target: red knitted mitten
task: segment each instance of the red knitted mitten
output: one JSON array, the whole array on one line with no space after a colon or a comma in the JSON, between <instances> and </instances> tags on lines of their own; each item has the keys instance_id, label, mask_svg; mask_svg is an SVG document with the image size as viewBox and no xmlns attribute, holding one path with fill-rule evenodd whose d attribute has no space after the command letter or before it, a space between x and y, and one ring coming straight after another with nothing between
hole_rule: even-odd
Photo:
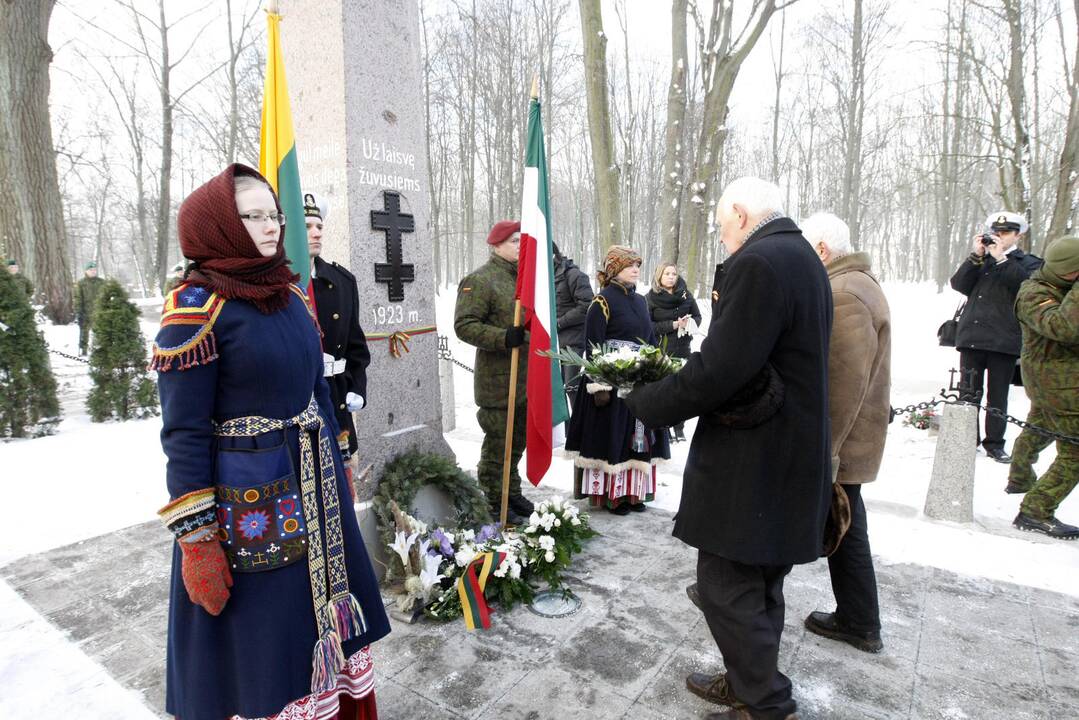
<instances>
[{"instance_id":1,"label":"red knitted mitten","mask_svg":"<svg viewBox=\"0 0 1079 720\"><path fill-rule=\"evenodd\" d=\"M182 577L185 587L192 602L201 606L210 614L215 616L221 613L230 595L228 588L233 584L225 553L219 541L215 538L208 541L198 542L179 542L182 553Z\"/></svg>"}]
</instances>

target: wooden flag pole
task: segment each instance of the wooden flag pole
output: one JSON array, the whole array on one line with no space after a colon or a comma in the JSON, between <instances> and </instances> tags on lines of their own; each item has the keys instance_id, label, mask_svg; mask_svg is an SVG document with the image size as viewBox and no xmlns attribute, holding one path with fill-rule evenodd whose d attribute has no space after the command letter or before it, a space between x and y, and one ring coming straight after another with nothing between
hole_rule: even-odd
<instances>
[{"instance_id":1,"label":"wooden flag pole","mask_svg":"<svg viewBox=\"0 0 1079 720\"><path fill-rule=\"evenodd\" d=\"M533 77L530 95L530 99L539 99L539 79L538 74L534 74Z\"/></svg>"},{"instance_id":2,"label":"wooden flag pole","mask_svg":"<svg viewBox=\"0 0 1079 720\"><path fill-rule=\"evenodd\" d=\"M279 0L267 0L266 7L266 11L271 14L280 15L280 5Z\"/></svg>"},{"instance_id":3,"label":"wooden flag pole","mask_svg":"<svg viewBox=\"0 0 1079 720\"><path fill-rule=\"evenodd\" d=\"M502 526L506 528L508 509L508 503L514 428L518 368L520 346L512 348L511 357L506 431L505 440L500 519ZM515 302L513 326L516 327L520 324L521 302L519 298Z\"/></svg>"}]
</instances>

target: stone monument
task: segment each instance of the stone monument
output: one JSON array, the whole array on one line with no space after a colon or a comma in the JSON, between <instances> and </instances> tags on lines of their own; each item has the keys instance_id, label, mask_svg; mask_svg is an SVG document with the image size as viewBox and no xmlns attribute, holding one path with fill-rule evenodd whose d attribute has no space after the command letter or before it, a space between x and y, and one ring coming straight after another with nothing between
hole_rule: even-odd
<instances>
[{"instance_id":1,"label":"stone monument","mask_svg":"<svg viewBox=\"0 0 1079 720\"><path fill-rule=\"evenodd\" d=\"M442 434L432 243L430 237L425 117L420 68L420 34L418 0L281 0L282 38L303 190L327 200L323 257L347 267L357 278L361 320L373 359L368 369L369 404L356 415L360 480L358 501L370 500L385 462L411 448L453 455Z\"/></svg>"},{"instance_id":2,"label":"stone monument","mask_svg":"<svg viewBox=\"0 0 1079 720\"><path fill-rule=\"evenodd\" d=\"M935 519L964 523L973 522L973 490L977 444L978 408L973 405L947 405L944 411L936 446L931 479L924 508L925 515Z\"/></svg>"}]
</instances>

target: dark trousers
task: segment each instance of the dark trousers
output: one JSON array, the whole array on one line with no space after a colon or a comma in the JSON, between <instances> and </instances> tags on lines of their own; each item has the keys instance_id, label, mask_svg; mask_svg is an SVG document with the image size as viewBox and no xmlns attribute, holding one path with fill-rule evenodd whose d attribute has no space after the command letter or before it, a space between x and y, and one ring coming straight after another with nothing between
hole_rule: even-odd
<instances>
[{"instance_id":1,"label":"dark trousers","mask_svg":"<svg viewBox=\"0 0 1079 720\"><path fill-rule=\"evenodd\" d=\"M778 655L784 620L783 583L792 566L759 566L742 564L701 550L698 557L697 578L702 610L724 660L727 678L734 695L747 705L754 718L781 720L796 710L789 678L778 671Z\"/></svg>"},{"instance_id":2,"label":"dark trousers","mask_svg":"<svg viewBox=\"0 0 1079 720\"><path fill-rule=\"evenodd\" d=\"M1003 413L1007 412L1010 384L1014 374L1017 356L985 350L962 349L960 353L960 399L981 403L985 384L985 374L988 373L988 391L985 398L988 407L997 409ZM1004 436L1006 421L993 415L985 415L985 435L980 444L987 450L1004 448Z\"/></svg>"},{"instance_id":3,"label":"dark trousers","mask_svg":"<svg viewBox=\"0 0 1079 720\"><path fill-rule=\"evenodd\" d=\"M851 523L838 548L828 559L831 582L836 602L836 619L845 627L858 632L880 631L880 622L877 587L867 530L867 518L864 503L860 495L861 485L842 485L847 495L851 510Z\"/></svg>"}]
</instances>

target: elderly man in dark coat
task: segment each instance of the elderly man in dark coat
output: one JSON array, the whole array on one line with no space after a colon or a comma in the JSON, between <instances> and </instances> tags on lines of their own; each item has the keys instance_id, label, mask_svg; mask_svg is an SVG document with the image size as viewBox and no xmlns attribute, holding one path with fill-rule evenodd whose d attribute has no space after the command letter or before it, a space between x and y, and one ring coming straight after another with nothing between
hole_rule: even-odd
<instances>
[{"instance_id":1,"label":"elderly man in dark coat","mask_svg":"<svg viewBox=\"0 0 1079 720\"><path fill-rule=\"evenodd\" d=\"M625 398L634 414L650 426L665 426L699 416L685 468L682 496L673 534L698 550L697 582L700 605L726 664L726 674L690 674L687 687L707 700L732 708L710 718L796 718L790 680L778 671L778 653L784 621L783 580L794 564L812 562L821 555L831 489L831 447L828 413L828 359L833 300L825 270L795 224L780 212L782 202L779 187L756 178L738 178L725 189L716 211L721 239L731 256L725 263L716 311L702 347L676 375L638 389Z\"/></svg>"}]
</instances>

